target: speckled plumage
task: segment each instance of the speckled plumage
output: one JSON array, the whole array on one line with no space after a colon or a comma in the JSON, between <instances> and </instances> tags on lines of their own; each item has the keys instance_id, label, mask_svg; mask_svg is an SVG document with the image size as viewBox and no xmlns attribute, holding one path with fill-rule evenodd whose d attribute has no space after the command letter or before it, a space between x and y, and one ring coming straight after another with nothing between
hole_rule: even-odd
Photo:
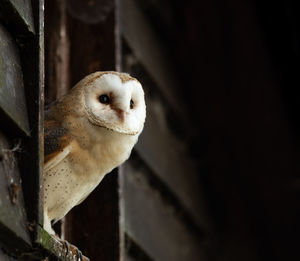
<instances>
[{"instance_id":1,"label":"speckled plumage","mask_svg":"<svg viewBox=\"0 0 300 261\"><path fill-rule=\"evenodd\" d=\"M59 220L67 214L71 208L83 201L99 183L106 173L122 163L127 159L143 128L145 117L144 93L139 82L127 74L112 72L97 72L86 77L81 81L65 96L52 106L45 116L45 149L44 184L44 227L50 234L54 233L51 227L51 221ZM107 94L110 98L110 104L101 104L98 96L103 94ZM134 100L134 107L130 109L130 100Z\"/></svg>"}]
</instances>

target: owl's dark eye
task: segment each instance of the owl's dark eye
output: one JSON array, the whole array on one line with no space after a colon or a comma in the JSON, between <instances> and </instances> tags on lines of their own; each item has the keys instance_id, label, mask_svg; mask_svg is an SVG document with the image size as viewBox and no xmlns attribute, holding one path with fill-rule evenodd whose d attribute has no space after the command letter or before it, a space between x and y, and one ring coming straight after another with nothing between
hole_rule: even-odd
<instances>
[{"instance_id":1,"label":"owl's dark eye","mask_svg":"<svg viewBox=\"0 0 300 261\"><path fill-rule=\"evenodd\" d=\"M132 99L130 101L130 109L133 109L134 105L134 103Z\"/></svg>"},{"instance_id":2,"label":"owl's dark eye","mask_svg":"<svg viewBox=\"0 0 300 261\"><path fill-rule=\"evenodd\" d=\"M109 104L110 103L110 99L109 96L104 94L105 95L101 95L97 98L99 99L100 103L105 104Z\"/></svg>"}]
</instances>

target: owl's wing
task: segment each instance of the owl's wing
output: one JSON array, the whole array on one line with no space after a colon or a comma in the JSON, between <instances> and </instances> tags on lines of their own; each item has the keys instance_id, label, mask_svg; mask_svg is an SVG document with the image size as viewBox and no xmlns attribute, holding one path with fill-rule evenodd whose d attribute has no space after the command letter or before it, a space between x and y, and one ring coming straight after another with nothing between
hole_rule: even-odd
<instances>
[{"instance_id":1,"label":"owl's wing","mask_svg":"<svg viewBox=\"0 0 300 261\"><path fill-rule=\"evenodd\" d=\"M61 126L54 120L45 120L44 141L44 172L54 167L66 157L70 152L71 140L66 129Z\"/></svg>"}]
</instances>

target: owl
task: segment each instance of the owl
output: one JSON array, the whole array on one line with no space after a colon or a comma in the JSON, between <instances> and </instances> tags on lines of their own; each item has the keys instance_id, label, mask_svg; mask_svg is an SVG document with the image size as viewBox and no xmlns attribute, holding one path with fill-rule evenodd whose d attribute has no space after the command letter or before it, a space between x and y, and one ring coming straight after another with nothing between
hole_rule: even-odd
<instances>
[{"instance_id":1,"label":"owl","mask_svg":"<svg viewBox=\"0 0 300 261\"><path fill-rule=\"evenodd\" d=\"M44 148L45 154L45 161L43 175L44 203L44 229L51 234L55 234L51 226L52 221L56 222L62 218L75 206L81 203L95 188L107 173L128 159L132 149L143 129L146 115L146 109L143 89L139 81L125 73L109 72L96 72L89 75L76 84L67 95L55 102L45 114Z\"/></svg>"}]
</instances>

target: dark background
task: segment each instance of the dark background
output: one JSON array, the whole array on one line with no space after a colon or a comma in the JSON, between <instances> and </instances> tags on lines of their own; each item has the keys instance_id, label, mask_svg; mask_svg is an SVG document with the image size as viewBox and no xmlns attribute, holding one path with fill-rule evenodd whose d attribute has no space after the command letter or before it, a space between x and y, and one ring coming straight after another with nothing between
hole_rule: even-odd
<instances>
[{"instance_id":1,"label":"dark background","mask_svg":"<svg viewBox=\"0 0 300 261\"><path fill-rule=\"evenodd\" d=\"M232 260L251 249L257 253L260 260L299 260L299 171L299 50L299 10L292 1L271 2L267 1L205 1L187 1L182 5L181 0L174 4L174 31L164 34L167 30L161 28L156 20L157 28L165 38L166 43L171 46L177 72L181 79L182 93L182 102L188 104L191 119L196 129L195 141L191 143L194 154L201 163L199 172L205 187L209 208L216 225L221 255L228 257ZM249 255L242 260L253 260Z\"/></svg>"}]
</instances>

